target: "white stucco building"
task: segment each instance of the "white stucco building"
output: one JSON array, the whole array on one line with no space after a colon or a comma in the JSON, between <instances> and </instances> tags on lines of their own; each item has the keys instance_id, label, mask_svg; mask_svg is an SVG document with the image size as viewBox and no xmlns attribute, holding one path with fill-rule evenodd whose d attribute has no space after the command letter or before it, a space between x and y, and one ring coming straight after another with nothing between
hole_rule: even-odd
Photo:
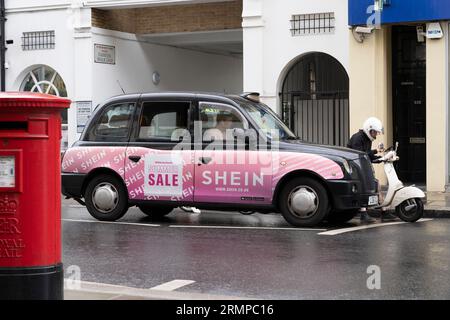
<instances>
[{"instance_id":1,"label":"white stucco building","mask_svg":"<svg viewBox=\"0 0 450 320\"><path fill-rule=\"evenodd\" d=\"M281 1L265 0L243 0L244 90L260 92L263 101L277 111L298 135L305 140L329 144L344 145L348 138L348 77L347 73L349 52L348 46L349 40L347 23L348 19L347 0L285 0Z\"/></svg>"},{"instance_id":2,"label":"white stucco building","mask_svg":"<svg viewBox=\"0 0 450 320\"><path fill-rule=\"evenodd\" d=\"M74 102L67 115L67 143L71 144L77 139L89 112L106 98L126 92L178 90L192 90L237 93L244 91L256 91L261 93L263 100L283 116L303 138L313 141L343 145L348 129L348 53L347 0L220 0L120 0L87 0L83 1L59 0L6 0L6 39L14 42L7 45L6 87L8 91L24 90L40 91L69 97ZM332 130L342 131L337 139L330 139ZM317 112L308 112L309 107L316 106ZM326 126L312 126L323 122L326 117Z\"/></svg>"}]
</instances>

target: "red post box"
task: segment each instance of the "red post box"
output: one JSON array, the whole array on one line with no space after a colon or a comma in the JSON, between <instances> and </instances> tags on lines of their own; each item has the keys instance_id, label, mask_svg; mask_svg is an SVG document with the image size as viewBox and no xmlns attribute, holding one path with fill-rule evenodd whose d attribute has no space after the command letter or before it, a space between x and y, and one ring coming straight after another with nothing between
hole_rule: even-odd
<instances>
[{"instance_id":1,"label":"red post box","mask_svg":"<svg viewBox=\"0 0 450 320\"><path fill-rule=\"evenodd\" d=\"M63 299L63 269L61 259L61 189L60 166L61 110L70 106L70 100L44 94L26 93L0 93L0 299Z\"/></svg>"}]
</instances>

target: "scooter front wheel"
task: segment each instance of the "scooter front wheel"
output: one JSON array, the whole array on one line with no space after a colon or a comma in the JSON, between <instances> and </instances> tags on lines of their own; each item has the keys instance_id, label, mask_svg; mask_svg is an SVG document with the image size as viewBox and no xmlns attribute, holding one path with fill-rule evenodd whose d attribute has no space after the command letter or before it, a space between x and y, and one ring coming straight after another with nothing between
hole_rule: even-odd
<instances>
[{"instance_id":1,"label":"scooter front wheel","mask_svg":"<svg viewBox=\"0 0 450 320\"><path fill-rule=\"evenodd\" d=\"M406 222L415 222L422 218L424 213L424 207L423 202L420 198L416 198L414 199L410 199L406 200L396 207L396 213L398 217L402 220Z\"/></svg>"}]
</instances>

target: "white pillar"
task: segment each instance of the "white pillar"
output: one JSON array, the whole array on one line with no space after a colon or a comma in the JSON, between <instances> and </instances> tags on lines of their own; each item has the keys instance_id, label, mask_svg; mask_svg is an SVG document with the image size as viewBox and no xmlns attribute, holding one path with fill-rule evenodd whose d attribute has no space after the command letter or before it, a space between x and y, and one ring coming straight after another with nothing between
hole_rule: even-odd
<instances>
[{"instance_id":1,"label":"white pillar","mask_svg":"<svg viewBox=\"0 0 450 320\"><path fill-rule=\"evenodd\" d=\"M444 37L440 39L427 39L426 48L426 132L427 154L426 159L427 163L426 167L427 171L427 191L445 191L448 174L447 162L448 158L448 92L449 88L448 79L448 23L440 22L444 33Z\"/></svg>"},{"instance_id":2,"label":"white pillar","mask_svg":"<svg viewBox=\"0 0 450 320\"><path fill-rule=\"evenodd\" d=\"M92 36L90 31L91 23L91 9L85 9L79 8L74 10L74 16L73 20L74 28L74 59L73 61L74 77L73 81L74 85L74 89L71 98L73 102L71 107L69 110L69 134L68 132L69 147L74 142L79 139L80 135L77 131L77 118L76 101L92 101L93 92L92 91L93 85L92 81L93 77L92 71L93 57L93 50Z\"/></svg>"},{"instance_id":3,"label":"white pillar","mask_svg":"<svg viewBox=\"0 0 450 320\"><path fill-rule=\"evenodd\" d=\"M243 61L244 87L244 91L249 92L256 92L263 93L263 42L264 23L262 17L262 0L243 0L243 21L242 25L243 29L243 43L244 57Z\"/></svg>"}]
</instances>

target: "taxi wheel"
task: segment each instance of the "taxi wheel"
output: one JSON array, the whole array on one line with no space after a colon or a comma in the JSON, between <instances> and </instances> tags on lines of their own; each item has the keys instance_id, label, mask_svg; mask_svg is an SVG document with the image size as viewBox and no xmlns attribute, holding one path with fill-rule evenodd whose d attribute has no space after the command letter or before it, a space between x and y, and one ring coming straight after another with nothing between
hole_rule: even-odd
<instances>
[{"instance_id":1,"label":"taxi wheel","mask_svg":"<svg viewBox=\"0 0 450 320\"><path fill-rule=\"evenodd\" d=\"M317 181L311 178L301 177L289 180L282 190L279 199L279 208L284 218L292 225L298 227L313 227L322 222L329 212L329 201L326 189Z\"/></svg>"},{"instance_id":2,"label":"taxi wheel","mask_svg":"<svg viewBox=\"0 0 450 320\"><path fill-rule=\"evenodd\" d=\"M102 221L116 221L124 216L128 209L128 197L126 189L119 179L111 175L101 174L90 180L86 188L85 195L84 195L86 206L90 214L95 218Z\"/></svg>"},{"instance_id":3,"label":"taxi wheel","mask_svg":"<svg viewBox=\"0 0 450 320\"><path fill-rule=\"evenodd\" d=\"M160 207L152 205L138 205L139 209L145 214L151 217L156 217L154 218L162 217L167 215L173 211L173 208L171 207Z\"/></svg>"}]
</instances>

